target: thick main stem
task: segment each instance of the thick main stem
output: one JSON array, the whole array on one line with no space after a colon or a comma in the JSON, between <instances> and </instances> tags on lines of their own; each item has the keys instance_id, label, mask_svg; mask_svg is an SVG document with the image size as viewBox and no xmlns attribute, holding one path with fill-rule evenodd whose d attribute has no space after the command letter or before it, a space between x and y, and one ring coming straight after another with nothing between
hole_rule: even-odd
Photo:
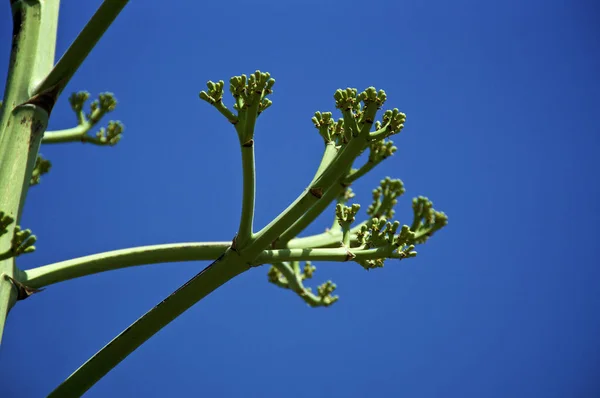
<instances>
[{"instance_id":1,"label":"thick main stem","mask_svg":"<svg viewBox=\"0 0 600 398\"><path fill-rule=\"evenodd\" d=\"M54 60L59 1L33 1L18 0L11 2L13 15L13 40L3 105L0 111L0 209L16 221L8 227L8 232L0 237L0 252L10 250L15 227L19 222L42 137L47 126L50 109L43 96L31 97L32 86L51 70ZM18 279L19 274L13 257L0 262L0 342L2 337L6 317L17 298L17 291L10 278Z\"/></svg>"}]
</instances>

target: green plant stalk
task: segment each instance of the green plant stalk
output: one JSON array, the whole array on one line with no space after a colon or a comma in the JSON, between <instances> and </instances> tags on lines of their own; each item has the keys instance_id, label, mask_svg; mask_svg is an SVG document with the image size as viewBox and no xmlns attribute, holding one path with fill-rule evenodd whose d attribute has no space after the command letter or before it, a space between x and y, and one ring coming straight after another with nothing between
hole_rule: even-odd
<instances>
[{"instance_id":1,"label":"green plant stalk","mask_svg":"<svg viewBox=\"0 0 600 398\"><path fill-rule=\"evenodd\" d=\"M95 254L64 261L23 271L22 278L18 281L32 288L40 288L60 282L97 273L133 266L172 262L215 260L230 246L230 242L215 242L199 243L191 242L187 243L166 244L136 247Z\"/></svg>"},{"instance_id":2,"label":"green plant stalk","mask_svg":"<svg viewBox=\"0 0 600 398\"><path fill-rule=\"evenodd\" d=\"M131 353L157 332L207 295L236 276L246 271L249 267L239 256L235 251L227 250L224 254L136 321L99 351L71 375L47 397L52 398L80 397L99 380Z\"/></svg>"},{"instance_id":3,"label":"green plant stalk","mask_svg":"<svg viewBox=\"0 0 600 398\"><path fill-rule=\"evenodd\" d=\"M331 141L326 143L325 149L320 163L318 168L312 180L311 179L311 184L323 173L335 158L338 152L338 148L336 146L334 142Z\"/></svg>"},{"instance_id":4,"label":"green plant stalk","mask_svg":"<svg viewBox=\"0 0 600 398\"><path fill-rule=\"evenodd\" d=\"M394 248L382 247L384 248L362 249L350 250L355 257L349 257L348 249L344 247L339 248L303 249L288 249L266 250L256 258L252 265L256 266L264 264L273 264L286 261L320 261L343 262L351 260L365 260L381 258L402 258L400 254L393 253Z\"/></svg>"},{"instance_id":5,"label":"green plant stalk","mask_svg":"<svg viewBox=\"0 0 600 398\"><path fill-rule=\"evenodd\" d=\"M96 12L91 18L86 25L50 72L36 88L34 93L37 94L52 91L57 98L79 67L83 62L108 28L127 4L129 0L104 0Z\"/></svg>"},{"instance_id":6,"label":"green plant stalk","mask_svg":"<svg viewBox=\"0 0 600 398\"><path fill-rule=\"evenodd\" d=\"M57 283L72 279L133 266L147 265L161 263L214 260L230 246L230 242L186 242L178 243L143 246L116 250L84 256L38 267L23 271L15 279L29 287L36 288L42 288ZM324 248L339 245L342 238L341 232L333 234L329 232L301 238L292 239L287 245L289 249ZM350 230L351 234L357 232L366 220ZM305 260L310 259L302 257L298 260Z\"/></svg>"},{"instance_id":7,"label":"green plant stalk","mask_svg":"<svg viewBox=\"0 0 600 398\"><path fill-rule=\"evenodd\" d=\"M243 173L243 184L242 207L240 223L236 239L236 246L245 246L253 237L253 224L255 204L255 186L256 180L255 172L254 141L250 139L249 143L241 145L241 149Z\"/></svg>"},{"instance_id":8,"label":"green plant stalk","mask_svg":"<svg viewBox=\"0 0 600 398\"><path fill-rule=\"evenodd\" d=\"M260 103L260 95L253 97L253 102L250 103L245 110L241 111L245 114L244 121L242 128L239 132L239 138L242 145L254 137L255 126L258 115L258 111Z\"/></svg>"},{"instance_id":9,"label":"green plant stalk","mask_svg":"<svg viewBox=\"0 0 600 398\"><path fill-rule=\"evenodd\" d=\"M291 249L305 248L309 247L320 248L324 248L332 246L337 246L342 240L343 235L341 230L333 232L328 231L315 235L293 239L286 244L286 248ZM370 221L364 221L350 229L351 241L362 226L368 223Z\"/></svg>"},{"instance_id":10,"label":"green plant stalk","mask_svg":"<svg viewBox=\"0 0 600 398\"><path fill-rule=\"evenodd\" d=\"M94 254L42 266L23 271L15 279L29 287L40 288L72 279L133 266L147 265L161 263L214 260L230 246L230 242L186 242L182 243L165 244L144 246L122 249ZM339 245L343 234L326 232L321 234L300 238L292 239L287 245L289 249L324 248L330 246ZM365 221L351 229L350 233L355 233L368 221ZM302 257L298 260L308 260Z\"/></svg>"},{"instance_id":11,"label":"green plant stalk","mask_svg":"<svg viewBox=\"0 0 600 398\"><path fill-rule=\"evenodd\" d=\"M20 277L15 279L29 287L37 289L68 280L98 273L110 271L128 267L162 263L215 260L230 247L229 242L193 242L144 246L118 250L81 257L22 271ZM276 261L346 261L347 250L340 248L309 248L304 247L292 249L265 250L252 262L252 266L257 266ZM383 252L372 249L366 250L360 249L354 253L357 259L365 259L380 258ZM335 243L339 244L341 240L337 237Z\"/></svg>"},{"instance_id":12,"label":"green plant stalk","mask_svg":"<svg viewBox=\"0 0 600 398\"><path fill-rule=\"evenodd\" d=\"M11 2L13 17L13 38L3 105L0 111L0 209L13 218L15 222L9 226L7 233L0 237L0 253L11 248L15 225L19 222L43 134L47 126L49 113L43 97L30 97L31 86L51 70L54 60L59 1L49 2L17 0ZM20 276L13 257L0 261L0 343L2 338L5 323L8 313L17 300L18 293L10 278L16 279Z\"/></svg>"},{"instance_id":13,"label":"green plant stalk","mask_svg":"<svg viewBox=\"0 0 600 398\"><path fill-rule=\"evenodd\" d=\"M94 137L86 136L92 126L90 122L83 122L85 123L72 128L49 132L45 132L42 140L42 144L52 144L72 142L93 142L95 141Z\"/></svg>"}]
</instances>

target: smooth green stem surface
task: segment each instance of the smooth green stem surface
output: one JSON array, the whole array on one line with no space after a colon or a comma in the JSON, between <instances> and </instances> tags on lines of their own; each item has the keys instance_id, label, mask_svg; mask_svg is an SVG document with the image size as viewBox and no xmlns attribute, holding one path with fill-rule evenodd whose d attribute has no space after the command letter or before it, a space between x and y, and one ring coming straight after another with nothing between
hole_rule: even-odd
<instances>
[{"instance_id":1,"label":"smooth green stem surface","mask_svg":"<svg viewBox=\"0 0 600 398\"><path fill-rule=\"evenodd\" d=\"M127 267L160 263L190 261L213 260L217 258L230 246L230 242L219 242L197 243L185 243L167 244L144 246L118 250L81 257L31 269L23 272L23 283L29 287L38 288L75 278L93 274Z\"/></svg>"},{"instance_id":2,"label":"smooth green stem surface","mask_svg":"<svg viewBox=\"0 0 600 398\"><path fill-rule=\"evenodd\" d=\"M389 248L359 249L355 250L342 247L341 248L321 249L289 249L265 250L255 261L255 265L262 265L260 264L288 261L322 261L341 262L348 261L353 259L358 260L363 260L383 258L399 258L400 256L393 253L393 249ZM355 257L349 256L349 250Z\"/></svg>"},{"instance_id":3,"label":"smooth green stem surface","mask_svg":"<svg viewBox=\"0 0 600 398\"><path fill-rule=\"evenodd\" d=\"M390 131L389 133L388 128L390 126L389 122L382 127L380 129L370 133L369 138L370 141L377 141L385 138L390 135Z\"/></svg>"},{"instance_id":4,"label":"smooth green stem surface","mask_svg":"<svg viewBox=\"0 0 600 398\"><path fill-rule=\"evenodd\" d=\"M217 103L212 103L215 107L228 121L234 125L238 124L238 117L233 114L224 104L220 99Z\"/></svg>"},{"instance_id":5,"label":"smooth green stem surface","mask_svg":"<svg viewBox=\"0 0 600 398\"><path fill-rule=\"evenodd\" d=\"M254 141L251 141L250 144L245 145L241 143L243 175L242 209L240 223L236 240L236 244L239 248L244 246L253 238L253 225L255 206L255 201L256 179L255 172Z\"/></svg>"},{"instance_id":6,"label":"smooth green stem surface","mask_svg":"<svg viewBox=\"0 0 600 398\"><path fill-rule=\"evenodd\" d=\"M4 95L4 102L0 110L0 210L15 220L4 235L0 236L0 254L10 250L15 227L19 222L38 152L42 136L47 126L49 116L46 110L33 103L29 105L31 86L51 69L53 64L59 1L49 2L16 0L11 2L13 17L13 38ZM20 276L14 258L0 260L0 342L2 338L5 323L8 313L17 300L17 291L10 278L16 279Z\"/></svg>"},{"instance_id":7,"label":"smooth green stem surface","mask_svg":"<svg viewBox=\"0 0 600 398\"><path fill-rule=\"evenodd\" d=\"M149 311L131 325L99 351L71 375L47 397L52 398L62 398L79 397L83 394L125 358L165 326L207 295L236 276L249 269L248 265L241 261L237 254L229 249L227 252Z\"/></svg>"},{"instance_id":8,"label":"smooth green stem surface","mask_svg":"<svg viewBox=\"0 0 600 398\"><path fill-rule=\"evenodd\" d=\"M324 151L321 161L312 181L311 179L311 184L324 172L334 159L338 152L338 148L336 146L334 142L327 142Z\"/></svg>"},{"instance_id":9,"label":"smooth green stem surface","mask_svg":"<svg viewBox=\"0 0 600 398\"><path fill-rule=\"evenodd\" d=\"M256 122L258 115L258 111L260 103L260 96L256 96L253 101L249 106L244 112L245 116L244 121L242 128L239 132L240 143L244 143L251 139L253 139Z\"/></svg>"},{"instance_id":10,"label":"smooth green stem surface","mask_svg":"<svg viewBox=\"0 0 600 398\"><path fill-rule=\"evenodd\" d=\"M339 245L342 240L343 235L341 230L333 232L329 231L320 234L304 237L292 239L291 241L287 242L286 247L290 249L307 248L313 247L316 248L322 248ZM364 221L350 229L351 237L351 242L354 237L354 234L359 231L361 226L367 223L369 221Z\"/></svg>"},{"instance_id":11,"label":"smooth green stem surface","mask_svg":"<svg viewBox=\"0 0 600 398\"><path fill-rule=\"evenodd\" d=\"M92 126L88 121L83 124L69 129L60 130L56 131L49 131L45 132L42 140L42 144L50 144L72 142L90 142L95 143L96 140L92 137L86 136Z\"/></svg>"},{"instance_id":12,"label":"smooth green stem surface","mask_svg":"<svg viewBox=\"0 0 600 398\"><path fill-rule=\"evenodd\" d=\"M36 87L35 94L43 93L49 90L55 91L57 96L60 94L80 66L108 28L113 22L128 2L128 0L104 0L96 12L89 21L44 80Z\"/></svg>"}]
</instances>

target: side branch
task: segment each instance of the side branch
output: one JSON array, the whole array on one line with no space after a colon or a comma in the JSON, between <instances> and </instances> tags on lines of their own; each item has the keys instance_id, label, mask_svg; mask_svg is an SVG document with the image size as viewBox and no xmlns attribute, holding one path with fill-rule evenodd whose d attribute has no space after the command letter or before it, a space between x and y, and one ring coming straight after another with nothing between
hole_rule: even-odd
<instances>
[{"instance_id":1,"label":"side branch","mask_svg":"<svg viewBox=\"0 0 600 398\"><path fill-rule=\"evenodd\" d=\"M93 274L127 267L159 263L172 262L214 260L224 252L230 246L230 242L212 242L208 243L182 243L145 246L118 250L81 257L31 269L23 272L25 278L21 282L32 288L38 288L75 278Z\"/></svg>"},{"instance_id":2,"label":"side branch","mask_svg":"<svg viewBox=\"0 0 600 398\"><path fill-rule=\"evenodd\" d=\"M265 250L253 263L253 265L291 261L318 261L345 262L351 260L359 261L364 260L369 260L381 258L394 258L401 259L407 257L400 252L395 252L395 248L386 247L369 249L348 249L344 247L338 248L324 249L291 249Z\"/></svg>"},{"instance_id":3,"label":"side branch","mask_svg":"<svg viewBox=\"0 0 600 398\"><path fill-rule=\"evenodd\" d=\"M291 241L287 242L286 247L289 249L322 248L332 247L338 245L342 240L343 235L341 231L333 231L329 230L320 234L297 238L292 239ZM369 222L368 220L362 222L354 227L350 230L351 236L351 243L355 242L356 234L363 225L367 225Z\"/></svg>"},{"instance_id":4,"label":"side branch","mask_svg":"<svg viewBox=\"0 0 600 398\"><path fill-rule=\"evenodd\" d=\"M73 142L89 143L100 146L115 145L120 139L123 128L122 124L112 121L109 124L107 129L101 128L99 132L94 136L87 135L90 129L91 129L92 125L88 123L73 128L56 131L45 132L42 140L42 144L53 144Z\"/></svg>"},{"instance_id":5,"label":"side branch","mask_svg":"<svg viewBox=\"0 0 600 398\"><path fill-rule=\"evenodd\" d=\"M96 12L91 18L83 29L48 75L36 88L34 94L38 94L47 92L51 90L54 94L54 101L67 85L67 84L105 32L128 2L128 0L104 0Z\"/></svg>"},{"instance_id":6,"label":"side branch","mask_svg":"<svg viewBox=\"0 0 600 398\"><path fill-rule=\"evenodd\" d=\"M252 139L245 143L241 143L243 175L243 185L242 210L239 229L236 240L237 247L246 245L253 237L253 225L255 206L255 197L256 183L255 168L254 145L254 140Z\"/></svg>"}]
</instances>

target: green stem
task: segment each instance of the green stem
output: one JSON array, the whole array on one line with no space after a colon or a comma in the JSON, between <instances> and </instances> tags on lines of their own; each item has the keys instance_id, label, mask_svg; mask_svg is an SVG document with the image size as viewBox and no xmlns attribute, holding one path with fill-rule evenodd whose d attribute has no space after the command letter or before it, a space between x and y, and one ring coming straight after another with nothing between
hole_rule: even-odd
<instances>
[{"instance_id":1,"label":"green stem","mask_svg":"<svg viewBox=\"0 0 600 398\"><path fill-rule=\"evenodd\" d=\"M106 345L71 375L47 397L53 398L80 397L90 388L126 357L165 326L188 309L194 304L231 279L249 269L235 252L229 250L224 254L136 321Z\"/></svg>"},{"instance_id":2,"label":"green stem","mask_svg":"<svg viewBox=\"0 0 600 398\"><path fill-rule=\"evenodd\" d=\"M317 248L321 248L339 245L343 236L341 231L336 231L334 232L329 231L315 235L293 239L288 242L287 243L286 247L290 249ZM350 229L351 237L351 243L355 233L360 230L360 227L369 221L364 221Z\"/></svg>"},{"instance_id":3,"label":"green stem","mask_svg":"<svg viewBox=\"0 0 600 398\"><path fill-rule=\"evenodd\" d=\"M235 126L238 122L238 117L233 114L224 104L221 99L217 102L212 104L229 122Z\"/></svg>"},{"instance_id":4,"label":"green stem","mask_svg":"<svg viewBox=\"0 0 600 398\"><path fill-rule=\"evenodd\" d=\"M351 238L350 228L349 225L344 225L346 226L342 227L342 242L345 248L350 248Z\"/></svg>"},{"instance_id":5,"label":"green stem","mask_svg":"<svg viewBox=\"0 0 600 398\"><path fill-rule=\"evenodd\" d=\"M349 141L354 136L358 135L359 130L357 122L351 110L345 109L347 110L342 110L342 113L344 121L344 133L345 139Z\"/></svg>"},{"instance_id":6,"label":"green stem","mask_svg":"<svg viewBox=\"0 0 600 398\"><path fill-rule=\"evenodd\" d=\"M336 146L334 142L331 141L326 143L325 149L323 154L322 159L318 168L311 183L315 181L326 169L331 163L334 159L338 152L338 148Z\"/></svg>"},{"instance_id":7,"label":"green stem","mask_svg":"<svg viewBox=\"0 0 600 398\"><path fill-rule=\"evenodd\" d=\"M255 170L254 147L254 141L250 140L247 144L241 144L243 177L242 212L238 232L236 239L236 246L240 248L245 246L248 242L252 240L253 234L253 225L255 206Z\"/></svg>"},{"instance_id":8,"label":"green stem","mask_svg":"<svg viewBox=\"0 0 600 398\"><path fill-rule=\"evenodd\" d=\"M239 135L240 143L244 144L251 139L253 139L256 121L257 119L260 102L260 95L255 95L252 103L243 112L245 115L243 128L239 130Z\"/></svg>"},{"instance_id":9,"label":"green stem","mask_svg":"<svg viewBox=\"0 0 600 398\"><path fill-rule=\"evenodd\" d=\"M372 141L376 141L381 140L389 136L390 135L390 131L388 129L390 125L390 121L380 128L380 129L370 133L370 137L369 140Z\"/></svg>"},{"instance_id":10,"label":"green stem","mask_svg":"<svg viewBox=\"0 0 600 398\"><path fill-rule=\"evenodd\" d=\"M388 247L368 249L351 249L351 255L347 248L342 247L340 248L316 249L287 249L265 250L253 262L254 267L263 264L270 264L287 261L320 261L343 262L351 260L365 260L383 258L399 258L402 256L393 252L393 248Z\"/></svg>"},{"instance_id":11,"label":"green stem","mask_svg":"<svg viewBox=\"0 0 600 398\"><path fill-rule=\"evenodd\" d=\"M45 132L42 140L42 144L50 144L72 142L89 142L96 143L94 137L88 137L87 134L92 126L89 122L83 122L85 123L72 128L55 131L49 131Z\"/></svg>"},{"instance_id":12,"label":"green stem","mask_svg":"<svg viewBox=\"0 0 600 398\"><path fill-rule=\"evenodd\" d=\"M47 126L49 114L41 105L43 101L29 97L32 85L48 72L53 65L55 48L59 1L51 2L16 0L11 2L13 17L13 38L3 105L0 109L0 209L16 221L8 226L8 231L0 237L0 254L11 247L15 227L19 222L38 152L42 136ZM0 260L0 342L1 340L7 315L17 299L17 291L13 286L10 278L17 279L20 273L16 266L14 258Z\"/></svg>"},{"instance_id":13,"label":"green stem","mask_svg":"<svg viewBox=\"0 0 600 398\"><path fill-rule=\"evenodd\" d=\"M39 288L71 279L127 267L160 263L190 261L214 260L230 246L230 242L191 243L181 243L144 246L117 250L85 256L23 271L23 277L20 281L28 287Z\"/></svg>"},{"instance_id":14,"label":"green stem","mask_svg":"<svg viewBox=\"0 0 600 398\"><path fill-rule=\"evenodd\" d=\"M128 2L128 0L104 0L96 12L47 76L36 88L35 94L45 93L51 90L55 95L55 100L59 95L102 36Z\"/></svg>"}]
</instances>

